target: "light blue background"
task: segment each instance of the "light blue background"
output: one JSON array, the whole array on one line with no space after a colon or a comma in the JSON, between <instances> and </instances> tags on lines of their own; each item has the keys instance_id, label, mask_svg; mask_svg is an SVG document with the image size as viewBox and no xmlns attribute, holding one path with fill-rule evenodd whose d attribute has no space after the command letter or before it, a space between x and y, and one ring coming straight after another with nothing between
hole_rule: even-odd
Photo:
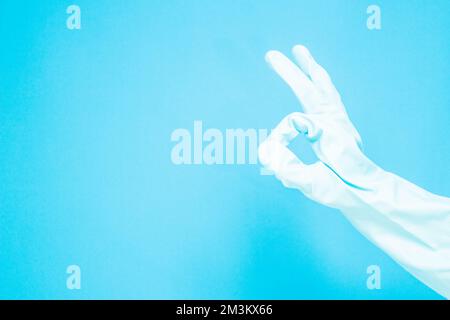
<instances>
[{"instance_id":1,"label":"light blue background","mask_svg":"<svg viewBox=\"0 0 450 320\"><path fill-rule=\"evenodd\" d=\"M82 9L82 31L71 31L66 28L66 1L1 0L0 9L0 298L176 298L357 299L440 298L437 294L413 278L355 230L338 212L311 202L296 191L286 189L273 177L260 176L258 166L175 166L170 162L171 132L178 127L192 130L193 120L202 120L206 128L269 128L300 106L288 88L265 64L263 56L268 49L279 49L289 54L292 45L305 44L330 73L342 95L352 119L363 137L366 153L381 166L435 193L450 196L450 156L449 129L450 118L449 1L256 1L162 1L75 1ZM369 31L366 27L366 7L374 2L382 8L382 31ZM382 291L369 291L366 287L366 266L377 263L382 268ZM82 268L82 290L66 290L66 266L76 264Z\"/></svg>"}]
</instances>

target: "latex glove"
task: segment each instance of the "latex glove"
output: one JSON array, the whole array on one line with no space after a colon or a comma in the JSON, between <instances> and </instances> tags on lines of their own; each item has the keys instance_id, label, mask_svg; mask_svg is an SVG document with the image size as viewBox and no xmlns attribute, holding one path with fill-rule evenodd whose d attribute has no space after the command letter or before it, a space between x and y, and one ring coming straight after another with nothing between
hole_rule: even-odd
<instances>
[{"instance_id":1,"label":"latex glove","mask_svg":"<svg viewBox=\"0 0 450 320\"><path fill-rule=\"evenodd\" d=\"M284 118L267 139L260 145L259 152L260 162L288 187L298 189L313 200L331 207L340 209L353 225L370 240L384 250L395 260L420 280L445 297L450 298L450 199L432 194L399 177L381 169L366 157L361 150L361 140L358 133L349 119L339 95L326 71L316 63L306 48L302 46L296 46L293 50L298 66L278 51L269 51L265 58L276 72L284 79L294 92L303 106L305 113L295 112ZM305 165L286 147L298 134L302 134L307 138L320 161L311 165Z\"/></svg>"}]
</instances>

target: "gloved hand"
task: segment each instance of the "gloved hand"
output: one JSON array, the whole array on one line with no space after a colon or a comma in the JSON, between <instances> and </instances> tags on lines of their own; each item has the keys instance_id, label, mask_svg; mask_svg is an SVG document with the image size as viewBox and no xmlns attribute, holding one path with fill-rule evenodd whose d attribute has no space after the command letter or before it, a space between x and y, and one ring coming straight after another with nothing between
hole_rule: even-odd
<instances>
[{"instance_id":1,"label":"gloved hand","mask_svg":"<svg viewBox=\"0 0 450 320\"><path fill-rule=\"evenodd\" d=\"M362 153L360 136L349 119L341 99L328 74L312 57L304 46L297 46L292 50L299 66L293 63L280 52L272 51L267 53L266 60L293 90L303 106L305 113L295 112L284 118L259 147L260 162L267 170L272 171L285 186L298 189L311 199L328 206L341 210L357 229L420 280L446 297L450 299L450 199L432 194L399 177L381 169ZM304 135L311 144L314 151L320 161L310 165L303 164L288 148L288 144L299 134Z\"/></svg>"}]
</instances>

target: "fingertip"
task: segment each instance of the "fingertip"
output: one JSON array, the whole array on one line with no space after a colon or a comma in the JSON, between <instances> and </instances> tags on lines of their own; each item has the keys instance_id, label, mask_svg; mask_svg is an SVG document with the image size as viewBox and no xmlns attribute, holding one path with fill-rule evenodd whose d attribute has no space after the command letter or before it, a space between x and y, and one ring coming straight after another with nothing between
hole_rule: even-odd
<instances>
[{"instance_id":1,"label":"fingertip","mask_svg":"<svg viewBox=\"0 0 450 320\"><path fill-rule=\"evenodd\" d=\"M305 62L311 63L315 63L315 61L311 53L308 48L302 45L297 45L292 48L292 52L293 54L297 59L300 63L307 63Z\"/></svg>"},{"instance_id":2,"label":"fingertip","mask_svg":"<svg viewBox=\"0 0 450 320\"><path fill-rule=\"evenodd\" d=\"M307 48L303 45L298 44L294 46L293 45L292 52L296 53L294 52L301 52L307 50Z\"/></svg>"}]
</instances>

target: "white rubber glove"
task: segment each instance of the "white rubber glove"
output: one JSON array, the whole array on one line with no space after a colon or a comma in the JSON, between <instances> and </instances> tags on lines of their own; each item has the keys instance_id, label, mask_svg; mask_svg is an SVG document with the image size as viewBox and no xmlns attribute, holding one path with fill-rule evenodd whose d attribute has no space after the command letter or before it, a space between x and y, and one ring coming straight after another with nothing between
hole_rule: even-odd
<instances>
[{"instance_id":1,"label":"white rubber glove","mask_svg":"<svg viewBox=\"0 0 450 320\"><path fill-rule=\"evenodd\" d=\"M267 139L260 145L259 154L260 161L267 170L272 171L285 186L298 189L314 201L341 210L354 226L370 240L382 249L413 275L440 294L450 299L450 199L432 194L399 177L381 169L362 153L360 136L349 119L339 95L326 71L314 60L307 49L302 46L297 46L292 50L299 66L293 63L280 52L272 51L267 53L266 60L293 90L303 106L305 113L295 112L284 118ZM311 165L305 165L286 147L298 134L302 134L307 138L320 161Z\"/></svg>"}]
</instances>

